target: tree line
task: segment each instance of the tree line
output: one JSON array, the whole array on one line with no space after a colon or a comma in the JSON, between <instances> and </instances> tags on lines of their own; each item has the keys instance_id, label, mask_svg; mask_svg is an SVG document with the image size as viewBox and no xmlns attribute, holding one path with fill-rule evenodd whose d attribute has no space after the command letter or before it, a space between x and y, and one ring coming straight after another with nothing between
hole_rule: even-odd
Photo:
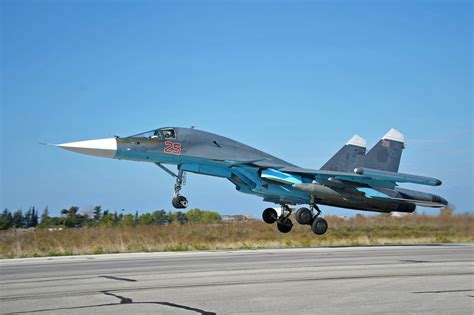
<instances>
[{"instance_id":1,"label":"tree line","mask_svg":"<svg viewBox=\"0 0 474 315\"><path fill-rule=\"evenodd\" d=\"M125 213L123 209L120 212L107 210L102 210L102 206L97 206L90 210L79 212L80 208L75 206L60 211L60 216L51 216L48 207L44 208L40 215L36 207L31 207L25 212L19 209L12 213L8 208L4 209L0 216L0 230L17 229L62 227L67 228L74 228L98 226L115 226L152 225L196 223L209 223L221 221L221 216L218 212L196 209L192 209L186 212L179 211L175 212L160 210L139 214L137 210L135 214Z\"/></svg>"}]
</instances>

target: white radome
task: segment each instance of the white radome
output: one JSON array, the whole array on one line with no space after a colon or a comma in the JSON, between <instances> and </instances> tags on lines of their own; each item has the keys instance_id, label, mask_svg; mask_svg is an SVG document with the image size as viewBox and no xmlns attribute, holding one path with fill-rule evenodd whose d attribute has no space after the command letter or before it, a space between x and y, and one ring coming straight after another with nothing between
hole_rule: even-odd
<instances>
[{"instance_id":1,"label":"white radome","mask_svg":"<svg viewBox=\"0 0 474 315\"><path fill-rule=\"evenodd\" d=\"M108 157L112 158L115 156L117 149L117 142L115 138L107 138L103 139L98 139L82 141L59 144L55 146L71 151L91 155L103 157Z\"/></svg>"}]
</instances>

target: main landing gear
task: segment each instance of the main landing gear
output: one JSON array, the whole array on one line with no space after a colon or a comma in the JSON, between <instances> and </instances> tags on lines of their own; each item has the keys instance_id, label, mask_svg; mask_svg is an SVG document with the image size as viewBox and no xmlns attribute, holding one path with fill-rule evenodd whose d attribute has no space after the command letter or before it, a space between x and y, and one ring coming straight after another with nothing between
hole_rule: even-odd
<instances>
[{"instance_id":1,"label":"main landing gear","mask_svg":"<svg viewBox=\"0 0 474 315\"><path fill-rule=\"evenodd\" d=\"M313 232L318 235L322 235L327 231L328 227L327 221L323 218L318 216L322 213L316 205L315 205L310 207L310 209L303 207L298 209L295 214L295 218L298 223L304 225L310 225ZM262 216L265 223L272 224L277 222L277 227L279 231L283 233L287 233L291 231L293 224L289 217L292 213L292 209L286 205L282 205L280 217L277 213L276 210L272 208L268 208L264 210ZM318 212L315 215L314 212Z\"/></svg>"},{"instance_id":2,"label":"main landing gear","mask_svg":"<svg viewBox=\"0 0 474 315\"><path fill-rule=\"evenodd\" d=\"M293 226L291 219L288 219L292 212L292 209L290 208L286 205L282 205L281 212L280 216L279 217L275 209L271 208L269 208L265 209L262 215L264 222L271 224L277 222L277 226L278 230L282 233L286 233L290 232Z\"/></svg>"}]
</instances>

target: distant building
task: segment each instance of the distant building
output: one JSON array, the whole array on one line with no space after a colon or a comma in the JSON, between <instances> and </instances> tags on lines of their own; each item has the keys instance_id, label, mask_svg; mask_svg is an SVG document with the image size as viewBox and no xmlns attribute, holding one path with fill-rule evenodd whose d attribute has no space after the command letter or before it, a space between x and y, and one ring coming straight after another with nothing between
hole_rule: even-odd
<instances>
[{"instance_id":1,"label":"distant building","mask_svg":"<svg viewBox=\"0 0 474 315\"><path fill-rule=\"evenodd\" d=\"M246 222L250 220L251 218L245 215L222 215L222 222Z\"/></svg>"},{"instance_id":2,"label":"distant building","mask_svg":"<svg viewBox=\"0 0 474 315\"><path fill-rule=\"evenodd\" d=\"M412 215L412 213L400 212L390 212L390 216L395 217L404 217L410 215Z\"/></svg>"}]
</instances>

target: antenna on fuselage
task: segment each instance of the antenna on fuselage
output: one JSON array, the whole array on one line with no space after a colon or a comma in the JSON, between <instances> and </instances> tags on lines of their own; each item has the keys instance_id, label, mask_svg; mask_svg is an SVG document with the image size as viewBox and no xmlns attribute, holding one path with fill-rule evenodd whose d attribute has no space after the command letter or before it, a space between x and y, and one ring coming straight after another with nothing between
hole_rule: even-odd
<instances>
[{"instance_id":1,"label":"antenna on fuselage","mask_svg":"<svg viewBox=\"0 0 474 315\"><path fill-rule=\"evenodd\" d=\"M192 125L194 126L191 126L191 129L195 129L196 126Z\"/></svg>"}]
</instances>

